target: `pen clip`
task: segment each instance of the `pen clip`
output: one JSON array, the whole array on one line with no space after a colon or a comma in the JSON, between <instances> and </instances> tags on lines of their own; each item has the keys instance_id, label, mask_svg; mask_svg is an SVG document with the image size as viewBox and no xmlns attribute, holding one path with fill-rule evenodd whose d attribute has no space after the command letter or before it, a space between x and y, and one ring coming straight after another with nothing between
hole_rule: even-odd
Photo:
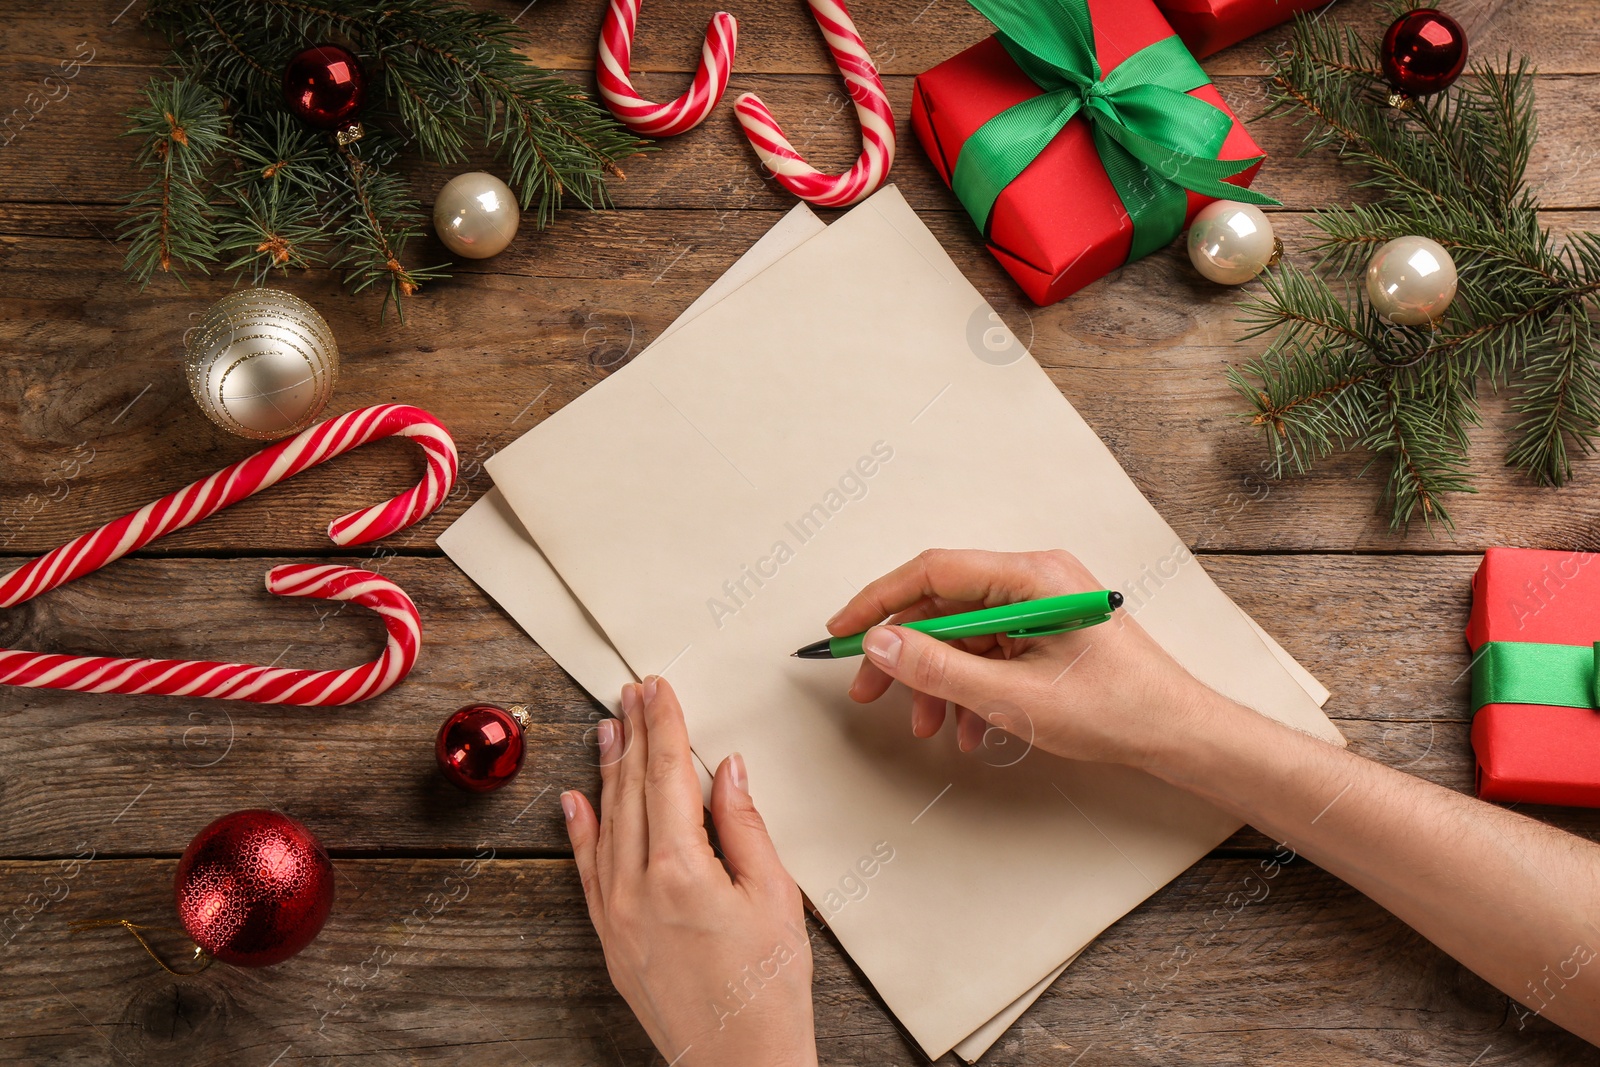
<instances>
[{"instance_id":1,"label":"pen clip","mask_svg":"<svg viewBox=\"0 0 1600 1067\"><path fill-rule=\"evenodd\" d=\"M1082 629L1109 621L1111 613L1105 614L1059 626L1049 626L1028 628L1006 631L1004 635L1013 639L1032 638L1055 635Z\"/></svg>"}]
</instances>

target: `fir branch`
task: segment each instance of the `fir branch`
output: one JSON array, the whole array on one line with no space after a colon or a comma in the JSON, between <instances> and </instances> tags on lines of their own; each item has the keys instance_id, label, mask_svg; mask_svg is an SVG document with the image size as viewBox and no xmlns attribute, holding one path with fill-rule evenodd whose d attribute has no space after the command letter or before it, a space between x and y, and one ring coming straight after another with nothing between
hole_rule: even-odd
<instances>
[{"instance_id":1,"label":"fir branch","mask_svg":"<svg viewBox=\"0 0 1600 1067\"><path fill-rule=\"evenodd\" d=\"M288 37L302 41L335 39L347 42L361 57L375 61L383 92L405 133L432 160L448 163L464 159L469 130L507 159L522 207L535 210L539 226L546 225L567 196L590 208L605 204L605 176L621 176L619 160L647 147L589 100L580 88L530 63L516 48L527 41L525 32L501 15L434 0L346 0L336 5L308 0L155 0L150 18L173 36L201 31L196 47L221 81L269 98L279 88L255 78L224 36L206 30L199 16L212 14L231 25L255 27L247 41Z\"/></svg>"},{"instance_id":2,"label":"fir branch","mask_svg":"<svg viewBox=\"0 0 1600 1067\"><path fill-rule=\"evenodd\" d=\"M336 197L331 213L341 221L334 234L337 250L334 267L344 271L355 293L377 284L384 287L383 311L393 302L402 323L404 319L403 299L414 294L425 281L446 277L445 266L409 268L401 261L406 244L419 234L423 214L398 177L368 161L376 148L368 138L355 145L337 148L343 167L335 181Z\"/></svg>"},{"instance_id":3,"label":"fir branch","mask_svg":"<svg viewBox=\"0 0 1600 1067\"><path fill-rule=\"evenodd\" d=\"M265 127L242 126L237 139L238 176L225 187L232 200L223 221L218 226L219 252L234 255L227 269L248 271L257 285L271 272L313 266L323 261L321 249L332 241L331 223L324 209L331 186L326 174L335 164L328 142L300 126L287 115L274 115Z\"/></svg>"},{"instance_id":4,"label":"fir branch","mask_svg":"<svg viewBox=\"0 0 1600 1067\"><path fill-rule=\"evenodd\" d=\"M1355 266L1364 264L1376 247L1390 240L1413 233L1414 219L1384 204L1357 205L1345 208L1324 209L1315 213L1310 221L1324 236L1310 244L1308 250L1315 258L1317 267L1329 269L1339 274L1346 274ZM1438 239L1437 233L1424 235Z\"/></svg>"},{"instance_id":5,"label":"fir branch","mask_svg":"<svg viewBox=\"0 0 1600 1067\"><path fill-rule=\"evenodd\" d=\"M1517 428L1520 438L1507 454L1507 463L1528 470L1543 485L1561 485L1571 477L1570 446L1585 454L1594 451L1594 437L1600 430L1600 370L1592 323L1582 308L1561 313L1546 343L1535 348L1527 359L1516 409L1523 417Z\"/></svg>"},{"instance_id":6,"label":"fir branch","mask_svg":"<svg viewBox=\"0 0 1600 1067\"><path fill-rule=\"evenodd\" d=\"M176 265L207 271L207 263L216 259L217 248L213 213L208 202L209 171L217 157L232 145L219 98L186 79L155 80L143 89L144 103L131 112L129 135L145 137L137 156L139 168L152 174L149 185L132 196L120 234L130 242L123 266L144 286L155 271L172 272Z\"/></svg>"},{"instance_id":7,"label":"fir branch","mask_svg":"<svg viewBox=\"0 0 1600 1067\"><path fill-rule=\"evenodd\" d=\"M422 207L391 170L404 147L442 164L463 161L474 143L491 148L504 161L520 203L544 227L563 204L604 205L608 177L621 177L618 160L644 147L578 87L533 65L516 48L527 43L526 33L504 16L441 0L151 0L144 18L174 46L172 65L233 119L235 139L215 147L202 165L175 172L167 184L184 182L182 208L191 245L167 250L167 262L187 255L197 263L227 255L227 269L245 271L257 280L274 270L326 262L342 270L354 292L377 286L397 307L425 281L447 276L444 265L420 267L405 263L407 245L423 231ZM348 149L293 122L283 107L281 73L294 52L323 41L347 47L360 58L368 76L368 107L361 117L367 137ZM150 191L138 203L140 263L150 260ZM233 176L214 175L224 160L232 165ZM148 115L138 129L150 137Z\"/></svg>"},{"instance_id":8,"label":"fir branch","mask_svg":"<svg viewBox=\"0 0 1600 1067\"><path fill-rule=\"evenodd\" d=\"M1542 484L1560 485L1572 476L1571 455L1592 451L1600 430L1600 349L1593 332L1600 291L1600 234L1577 233L1560 245L1543 225L1524 177L1536 134L1532 68L1511 56L1500 70L1479 63L1457 87L1398 112L1380 105L1385 94L1371 45L1348 29L1301 17L1287 49L1274 59L1269 112L1288 116L1305 130L1304 151L1330 150L1359 173L1355 185L1378 193L1377 202L1324 209L1313 215L1318 275L1283 266L1240 311L1245 336L1269 339L1262 355L1228 374L1247 405L1244 416L1263 431L1278 475L1302 472L1337 449L1363 449L1388 465L1386 495L1396 527L1416 517L1449 526L1444 496L1471 489L1466 440L1479 418L1477 391L1480 378L1511 389L1520 419L1506 459ZM1458 295L1441 323L1418 328L1384 323L1367 304L1359 273L1378 244L1412 233L1430 237L1450 251L1459 275ZM1356 275L1341 296L1323 275Z\"/></svg>"},{"instance_id":9,"label":"fir branch","mask_svg":"<svg viewBox=\"0 0 1600 1067\"><path fill-rule=\"evenodd\" d=\"M1467 473L1464 440L1442 395L1425 387L1421 381L1402 374L1389 375L1378 395L1380 399L1378 416L1372 429L1358 444L1375 455L1392 459L1386 491L1391 508L1391 528L1403 528L1418 512L1429 526L1436 522L1447 528L1453 524L1441 497L1448 492L1472 492Z\"/></svg>"},{"instance_id":10,"label":"fir branch","mask_svg":"<svg viewBox=\"0 0 1600 1067\"><path fill-rule=\"evenodd\" d=\"M1252 422L1265 430L1274 478L1309 471L1315 461L1364 437L1370 429L1369 413L1375 389L1381 388L1381 370L1363 361L1359 352L1347 349L1342 359L1299 345L1277 346L1242 368L1229 368L1230 384L1255 407ZM1322 376L1325 368L1340 363L1342 376L1329 382Z\"/></svg>"}]
</instances>

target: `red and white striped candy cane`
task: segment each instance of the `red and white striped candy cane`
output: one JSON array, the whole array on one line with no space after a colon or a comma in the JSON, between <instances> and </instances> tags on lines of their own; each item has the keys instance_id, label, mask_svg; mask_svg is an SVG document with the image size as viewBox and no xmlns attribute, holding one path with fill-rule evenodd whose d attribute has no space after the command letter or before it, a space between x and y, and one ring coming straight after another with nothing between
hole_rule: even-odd
<instances>
[{"instance_id":1,"label":"red and white striped candy cane","mask_svg":"<svg viewBox=\"0 0 1600 1067\"><path fill-rule=\"evenodd\" d=\"M393 436L410 437L424 450L427 469L418 485L384 502L334 519L328 536L338 545L364 544L409 526L440 507L453 485L458 469L457 450L446 428L428 412L406 405L381 405L358 410L327 420L84 535L0 577L0 608L12 607L112 562L170 532L198 523L221 509L372 440ZM305 705L344 704L379 694L406 676L420 647L420 623L414 604L401 588L371 572L335 565L286 565L268 572L267 589L278 595L355 601L380 613L390 634L380 659L346 670L309 671L211 662L82 657L0 649L0 684L119 693L151 693Z\"/></svg>"},{"instance_id":2,"label":"red and white striped candy cane","mask_svg":"<svg viewBox=\"0 0 1600 1067\"><path fill-rule=\"evenodd\" d=\"M745 93L735 100L735 115L759 159L783 186L802 199L826 208L852 205L876 191L886 179L895 153L894 119L881 79L842 0L807 0L837 66L845 80L861 126L863 149L856 163L845 173L835 176L824 174L807 163L786 137L769 110L755 94Z\"/></svg>"},{"instance_id":3,"label":"red and white striped candy cane","mask_svg":"<svg viewBox=\"0 0 1600 1067\"><path fill-rule=\"evenodd\" d=\"M659 104L642 99L634 89L629 76L632 42L642 0L611 0L602 25L597 58L597 79L600 96L617 119L635 133L655 137L673 136L692 129L706 119L724 94L734 59L737 37L737 20L727 12L717 12L708 24L696 73L688 90L670 102Z\"/></svg>"},{"instance_id":4,"label":"red and white striped candy cane","mask_svg":"<svg viewBox=\"0 0 1600 1067\"><path fill-rule=\"evenodd\" d=\"M64 655L16 650L0 650L0 684L100 693L149 694L308 706L344 705L381 694L405 677L415 662L421 643L420 617L412 600L400 587L373 572L337 565L290 564L273 568L266 577L266 588L275 595L356 602L381 614L389 636L380 658L347 669L309 670L223 662Z\"/></svg>"}]
</instances>

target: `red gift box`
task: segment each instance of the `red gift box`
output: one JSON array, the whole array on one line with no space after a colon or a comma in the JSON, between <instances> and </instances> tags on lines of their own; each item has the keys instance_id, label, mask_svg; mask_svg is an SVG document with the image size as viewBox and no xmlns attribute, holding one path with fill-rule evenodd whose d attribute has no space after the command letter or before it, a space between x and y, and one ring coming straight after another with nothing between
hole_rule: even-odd
<instances>
[{"instance_id":1,"label":"red gift box","mask_svg":"<svg viewBox=\"0 0 1600 1067\"><path fill-rule=\"evenodd\" d=\"M1324 6L1329 0L1155 0L1174 29L1197 58L1203 58L1288 20L1296 14Z\"/></svg>"},{"instance_id":2,"label":"red gift box","mask_svg":"<svg viewBox=\"0 0 1600 1067\"><path fill-rule=\"evenodd\" d=\"M1532 703L1486 703L1475 712L1470 736L1477 763L1477 794L1487 800L1600 808L1600 713L1588 706L1579 707ZM1477 666L1488 642L1516 642L1577 646L1588 654L1600 636L1600 556L1593 553L1490 548L1472 581L1473 605L1465 636Z\"/></svg>"},{"instance_id":3,"label":"red gift box","mask_svg":"<svg viewBox=\"0 0 1600 1067\"><path fill-rule=\"evenodd\" d=\"M1134 227L1098 155L1087 119L1076 115L995 201L986 239L989 249L1032 300L1043 306L1057 301L1127 262ZM912 105L912 126L944 181L949 185L962 144L997 113L1042 93L993 36L916 77ZM1095 31L1096 57L1107 73L1130 55L1173 33L1151 0L1087 0ZM1216 106L1235 120L1217 158L1236 161L1264 154L1223 102L1215 87L1208 82L1187 94ZM1185 226L1213 198L1189 192ZM1226 180L1247 187L1259 168L1259 163Z\"/></svg>"}]
</instances>

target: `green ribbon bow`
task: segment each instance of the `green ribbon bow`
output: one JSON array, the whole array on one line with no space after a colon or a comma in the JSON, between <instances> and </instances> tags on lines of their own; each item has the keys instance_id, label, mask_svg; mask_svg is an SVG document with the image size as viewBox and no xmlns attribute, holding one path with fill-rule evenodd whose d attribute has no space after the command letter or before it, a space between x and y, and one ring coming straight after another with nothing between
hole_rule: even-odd
<instances>
[{"instance_id":1,"label":"green ribbon bow","mask_svg":"<svg viewBox=\"0 0 1600 1067\"><path fill-rule=\"evenodd\" d=\"M1234 122L1227 113L1186 93L1210 81L1176 35L1156 42L1133 54L1103 77L1096 55L1093 27L1086 0L968 0L998 28L997 39L1022 71L1045 91L994 116L969 137L960 150L951 183L955 193L986 236L993 205L1004 188L1026 168L1075 115L1089 120L1098 154L1134 225L1129 262L1164 246L1181 232L1187 212L1187 189L1212 197L1269 205L1279 203L1272 198L1222 181L1256 164L1262 157L1224 161L1215 158Z\"/></svg>"},{"instance_id":2,"label":"green ribbon bow","mask_svg":"<svg viewBox=\"0 0 1600 1067\"><path fill-rule=\"evenodd\" d=\"M1600 641L1592 646L1493 641L1481 645L1472 663L1472 704L1474 712L1486 704L1533 704L1595 709L1600 707L1600 694L1597 690L1597 681L1600 677Z\"/></svg>"}]
</instances>

